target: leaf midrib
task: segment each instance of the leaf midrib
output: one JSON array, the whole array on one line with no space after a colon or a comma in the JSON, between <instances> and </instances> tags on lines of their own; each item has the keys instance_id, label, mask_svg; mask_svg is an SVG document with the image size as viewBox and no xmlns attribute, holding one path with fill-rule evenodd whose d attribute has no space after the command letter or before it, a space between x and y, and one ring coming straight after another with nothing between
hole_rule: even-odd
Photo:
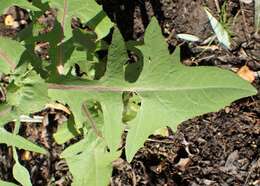
<instances>
[{"instance_id":1,"label":"leaf midrib","mask_svg":"<svg viewBox=\"0 0 260 186\"><path fill-rule=\"evenodd\" d=\"M70 90L77 91L96 92L124 92L128 91L135 92L165 92L184 91L202 90L209 89L214 89L212 90L219 89L228 89L237 90L255 93L254 91L250 91L250 90L237 87L214 86L194 87L164 87L160 86L156 87L134 87L136 86L129 87L117 86L97 85L67 85L61 84L49 83L48 85L48 89L61 90Z\"/></svg>"}]
</instances>

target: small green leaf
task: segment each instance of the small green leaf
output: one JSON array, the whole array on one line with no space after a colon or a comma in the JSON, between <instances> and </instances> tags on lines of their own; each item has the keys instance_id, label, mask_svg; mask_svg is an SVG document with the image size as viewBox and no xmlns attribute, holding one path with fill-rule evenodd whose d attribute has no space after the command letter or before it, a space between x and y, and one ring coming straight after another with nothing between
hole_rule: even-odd
<instances>
[{"instance_id":1,"label":"small green leaf","mask_svg":"<svg viewBox=\"0 0 260 186\"><path fill-rule=\"evenodd\" d=\"M88 147L89 148L85 148L83 152L78 155L71 156L65 159L73 176L73 179L72 186L103 186L108 185L112 172L112 162L119 157L120 153L112 152L107 152L107 149L105 144L99 140L91 143Z\"/></svg>"},{"instance_id":2,"label":"small green leaf","mask_svg":"<svg viewBox=\"0 0 260 186\"><path fill-rule=\"evenodd\" d=\"M66 39L67 39L72 36L71 21L73 17L79 17L82 23L86 23L90 21L97 16L101 15L105 15L100 18L102 19L96 19L95 24L91 24L96 26L95 27L95 31L99 37L103 37L109 33L110 29L113 25L110 20L109 20L102 9L102 7L95 2L97 1L89 0L76 0L72 1L68 0L51 0L50 3L51 7L56 8L58 9L58 13L57 18L61 25L64 30L64 35ZM100 39L102 38L97 38Z\"/></svg>"},{"instance_id":3,"label":"small green leaf","mask_svg":"<svg viewBox=\"0 0 260 186\"><path fill-rule=\"evenodd\" d=\"M100 11L94 18L90 20L87 24L92 30L94 30L97 35L97 40L99 40L103 38L109 33L111 28L113 25L109 18L107 17L105 12L104 11Z\"/></svg>"},{"instance_id":4,"label":"small green leaf","mask_svg":"<svg viewBox=\"0 0 260 186\"><path fill-rule=\"evenodd\" d=\"M13 147L13 155L15 162L14 166L13 167L13 175L16 180L20 183L25 186L32 186L30 178L30 175L28 171L25 167L21 165L18 159L18 157L15 147Z\"/></svg>"},{"instance_id":5,"label":"small green leaf","mask_svg":"<svg viewBox=\"0 0 260 186\"><path fill-rule=\"evenodd\" d=\"M217 37L219 42L228 49L230 49L231 46L230 37L227 31L219 21L213 16L212 15L207 9L208 8L204 8L205 11L207 15L213 30Z\"/></svg>"},{"instance_id":6,"label":"small green leaf","mask_svg":"<svg viewBox=\"0 0 260 186\"><path fill-rule=\"evenodd\" d=\"M31 70L32 71L27 72L24 74L20 75L17 77L15 77L14 81L8 86L7 101L9 105L11 105L16 108L19 112L20 113L26 115L33 112L38 111L44 108L44 106L48 101L48 90L47 85L44 81L36 72Z\"/></svg>"},{"instance_id":7,"label":"small green leaf","mask_svg":"<svg viewBox=\"0 0 260 186\"><path fill-rule=\"evenodd\" d=\"M60 124L56 133L55 132L53 136L55 140L58 144L62 144L71 139L79 135L79 134L75 128L74 125L73 119L72 117L67 121L61 125Z\"/></svg>"},{"instance_id":8,"label":"small green leaf","mask_svg":"<svg viewBox=\"0 0 260 186\"><path fill-rule=\"evenodd\" d=\"M61 153L60 157L66 159L67 159L83 152L84 150L89 149L93 141L95 141L97 138L96 134L92 131L94 130L89 130L84 136L84 138L80 140L80 141L69 146Z\"/></svg>"},{"instance_id":9,"label":"small green leaf","mask_svg":"<svg viewBox=\"0 0 260 186\"><path fill-rule=\"evenodd\" d=\"M194 42L200 41L200 38L194 35L188 34L177 34L177 38L178 38L189 41Z\"/></svg>"},{"instance_id":10,"label":"small green leaf","mask_svg":"<svg viewBox=\"0 0 260 186\"><path fill-rule=\"evenodd\" d=\"M0 186L19 186L13 183L0 180Z\"/></svg>"},{"instance_id":11,"label":"small green leaf","mask_svg":"<svg viewBox=\"0 0 260 186\"><path fill-rule=\"evenodd\" d=\"M140 108L141 102L141 100L139 96L135 94L131 93L125 93L123 96L124 102L124 106L123 119L122 117L123 122L127 122L130 121L135 118Z\"/></svg>"},{"instance_id":12,"label":"small green leaf","mask_svg":"<svg viewBox=\"0 0 260 186\"><path fill-rule=\"evenodd\" d=\"M28 10L36 11L40 10L38 8L32 5L33 4L27 1L17 0L0 0L0 5L1 3L0 9L0 13L3 14L6 9L10 7L15 5Z\"/></svg>"},{"instance_id":13,"label":"small green leaf","mask_svg":"<svg viewBox=\"0 0 260 186\"><path fill-rule=\"evenodd\" d=\"M14 40L8 38L0 37L0 72L8 74L9 73L14 71L25 49L20 43Z\"/></svg>"},{"instance_id":14,"label":"small green leaf","mask_svg":"<svg viewBox=\"0 0 260 186\"><path fill-rule=\"evenodd\" d=\"M40 153L45 154L48 152L43 148L33 143L18 135L7 132L4 128L0 128L0 144L5 144L9 146L14 146L18 148L26 150Z\"/></svg>"},{"instance_id":15,"label":"small green leaf","mask_svg":"<svg viewBox=\"0 0 260 186\"><path fill-rule=\"evenodd\" d=\"M15 108L12 107L12 106L5 103L1 103L3 104L0 104L0 127L6 124L6 123L16 119L19 118L19 115L15 109Z\"/></svg>"},{"instance_id":16,"label":"small green leaf","mask_svg":"<svg viewBox=\"0 0 260 186\"><path fill-rule=\"evenodd\" d=\"M64 150L61 154L60 157L65 159L71 157L72 157L80 153L82 153L83 150L88 148L87 144L86 146L87 141L86 138L83 138L83 139L76 143L71 145Z\"/></svg>"}]
</instances>

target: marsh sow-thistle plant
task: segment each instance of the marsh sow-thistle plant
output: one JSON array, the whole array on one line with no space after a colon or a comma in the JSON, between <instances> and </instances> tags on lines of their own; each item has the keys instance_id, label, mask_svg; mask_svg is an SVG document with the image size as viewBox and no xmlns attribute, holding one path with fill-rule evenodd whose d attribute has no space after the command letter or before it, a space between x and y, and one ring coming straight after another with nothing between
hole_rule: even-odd
<instances>
[{"instance_id":1,"label":"marsh sow-thistle plant","mask_svg":"<svg viewBox=\"0 0 260 186\"><path fill-rule=\"evenodd\" d=\"M9 76L6 99L0 106L1 125L0 132L0 142L11 146L48 155L44 148L30 142L17 134L20 115L26 115L43 109L46 104L57 102L68 106L71 113L68 121L61 125L54 136L58 143L63 143L78 135L84 135L80 141L68 147L61 153L60 157L65 159L73 176L73 186L100 186L107 185L112 171L112 162L119 157L123 149L126 153L127 161L131 161L148 136L158 129L167 126L175 130L179 123L195 116L219 110L233 101L243 97L254 95L256 91L250 84L228 71L212 67L185 67L180 62L178 46L173 54L169 54L168 49L156 18L152 19L146 30L143 43L132 47L139 57L138 63L127 63L128 58L126 45L118 29L114 26L112 41L108 49L107 58L101 58L97 55L98 51L107 49L107 45L102 39L109 31L112 25L100 6L91 0L77 0L73 1L59 0L46 1L42 4L37 1L30 3L12 0L8 2L2 10L11 5L17 5L29 10L33 21L25 30L18 34L17 40L0 37L0 72ZM50 7L57 8L57 19L52 32L42 35L37 30L36 21L38 15ZM29 172L19 163L16 153L14 153L16 164L13 168L14 178L23 185L31 185ZM34 44L40 41L49 42L50 46L49 52L50 60L46 61L40 59L33 52ZM71 30L70 21L73 16L79 17L81 21L90 26L96 34L79 29ZM9 121L16 121L16 130L13 135L2 127ZM122 132L127 128L126 146L120 149ZM78 77L74 72L75 63L85 75ZM130 116L126 109L132 109L138 112ZM1 6L8 1L0 1ZM58 71L57 66L62 68L62 72ZM1 181L0 183L7 184L7 182ZM135 105L136 101L141 104Z\"/></svg>"}]
</instances>

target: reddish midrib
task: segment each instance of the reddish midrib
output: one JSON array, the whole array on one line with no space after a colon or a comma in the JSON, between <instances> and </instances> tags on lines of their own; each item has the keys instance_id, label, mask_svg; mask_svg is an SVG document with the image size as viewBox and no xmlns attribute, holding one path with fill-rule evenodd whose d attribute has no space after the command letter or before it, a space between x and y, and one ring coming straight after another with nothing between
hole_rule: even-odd
<instances>
[{"instance_id":1,"label":"reddish midrib","mask_svg":"<svg viewBox=\"0 0 260 186\"><path fill-rule=\"evenodd\" d=\"M237 87L222 87L218 86L192 87L187 86L181 87L159 87L161 86L153 87L127 87L121 86L123 87L117 86L95 85L96 84L84 85L68 85L64 84L48 83L48 89L65 90L78 91L97 92L122 92L126 91L137 92L176 92L176 91L181 92L199 90L207 90L226 89L247 90Z\"/></svg>"},{"instance_id":2,"label":"reddish midrib","mask_svg":"<svg viewBox=\"0 0 260 186\"><path fill-rule=\"evenodd\" d=\"M90 86L82 85L65 85L61 84L49 83L48 86L49 89L53 89L66 90L75 90L88 91L105 92L120 92L127 91L127 88L126 90L119 87L110 87L95 85L88 85Z\"/></svg>"}]
</instances>

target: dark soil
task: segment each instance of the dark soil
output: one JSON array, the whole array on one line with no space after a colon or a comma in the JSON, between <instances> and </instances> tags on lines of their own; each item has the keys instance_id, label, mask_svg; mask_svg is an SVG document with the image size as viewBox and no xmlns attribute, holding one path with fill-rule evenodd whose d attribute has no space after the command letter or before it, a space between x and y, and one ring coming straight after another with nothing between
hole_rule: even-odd
<instances>
[{"instance_id":1,"label":"dark soil","mask_svg":"<svg viewBox=\"0 0 260 186\"><path fill-rule=\"evenodd\" d=\"M260 93L256 96L239 100L218 112L208 114L183 122L174 133L169 129L170 136L165 137L161 136L150 136L143 148L139 150L131 163L126 162L124 155L114 163L114 169L111 181L111 186L139 186L143 185L174 186L237 186L260 185ZM232 42L232 50L228 51L215 43L211 44L207 49L202 52L202 46L207 47L207 43L200 42L195 44L186 43L176 38L178 33L188 33L198 36L203 41L213 35L206 15L201 6L206 6L211 10L215 17L219 17L218 10L224 4L223 0L131 0L98 0L103 6L109 16L118 26L126 40L139 40L143 38L144 31L152 16L156 16L159 22L171 53L177 45L181 45L182 55L182 62L187 65L212 65L227 69L239 68L246 64L252 71L256 72L260 70L260 36L254 32L254 3L246 4L242 3L238 0L227 0L226 11L229 22L228 27L233 35ZM52 136L59 122L65 116L62 112L46 110L40 113L47 118L45 125L26 124L22 127L20 134L35 142L44 145L50 152L50 156L48 157L20 151L20 158L31 174L33 185L49 185L53 182L57 185L70 185L71 177L65 162L59 159L59 154L65 147L56 144ZM13 163L11 149L1 144L0 151L0 179L14 181L11 173ZM16 29L5 27L3 15L0 19L0 35L14 37L16 33L26 25L22 25ZM260 80L256 79L252 84L260 91ZM25 19L29 22L25 14L21 14L25 17L19 19Z\"/></svg>"}]
</instances>

